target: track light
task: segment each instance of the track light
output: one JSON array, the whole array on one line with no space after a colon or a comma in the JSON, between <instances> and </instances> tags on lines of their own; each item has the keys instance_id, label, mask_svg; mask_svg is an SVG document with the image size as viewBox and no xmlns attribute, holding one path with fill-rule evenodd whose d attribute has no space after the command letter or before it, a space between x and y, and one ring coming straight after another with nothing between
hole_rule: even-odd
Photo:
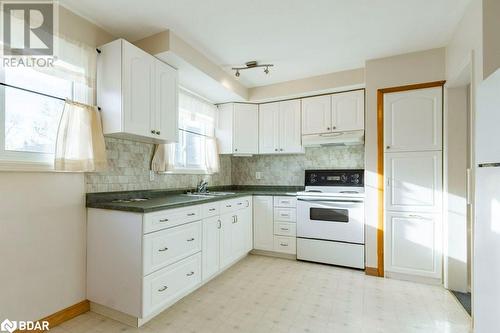
<instances>
[{"instance_id":1,"label":"track light","mask_svg":"<svg viewBox=\"0 0 500 333\"><path fill-rule=\"evenodd\" d=\"M245 63L245 66L237 67L233 67L232 70L235 70L235 75L236 77L240 77L240 71L259 67L265 67L264 72L267 76L269 73L269 67L273 67L275 65L271 64L258 64L257 61L250 61Z\"/></svg>"}]
</instances>

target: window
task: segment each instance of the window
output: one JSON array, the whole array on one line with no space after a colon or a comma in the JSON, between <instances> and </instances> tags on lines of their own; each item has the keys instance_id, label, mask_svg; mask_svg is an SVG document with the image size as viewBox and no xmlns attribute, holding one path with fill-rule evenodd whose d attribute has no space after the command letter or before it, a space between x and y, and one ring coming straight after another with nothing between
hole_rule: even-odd
<instances>
[{"instance_id":1,"label":"window","mask_svg":"<svg viewBox=\"0 0 500 333\"><path fill-rule=\"evenodd\" d=\"M215 134L215 118L216 110L215 106L185 91L181 90L179 94L179 141L175 146L175 171L180 172L206 173L208 168L209 161L208 161L210 149L209 145L212 144Z\"/></svg>"}]
</instances>

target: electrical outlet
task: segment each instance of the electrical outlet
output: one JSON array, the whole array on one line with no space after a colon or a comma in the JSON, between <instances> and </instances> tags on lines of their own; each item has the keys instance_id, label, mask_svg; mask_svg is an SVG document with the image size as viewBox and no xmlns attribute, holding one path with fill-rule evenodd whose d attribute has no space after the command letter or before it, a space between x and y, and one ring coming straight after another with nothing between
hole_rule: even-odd
<instances>
[{"instance_id":1,"label":"electrical outlet","mask_svg":"<svg viewBox=\"0 0 500 333\"><path fill-rule=\"evenodd\" d=\"M255 178L258 180L262 179L262 173L260 172L256 172L255 174Z\"/></svg>"},{"instance_id":2,"label":"electrical outlet","mask_svg":"<svg viewBox=\"0 0 500 333\"><path fill-rule=\"evenodd\" d=\"M150 181L154 181L155 179L155 172L150 170L149 179Z\"/></svg>"}]
</instances>

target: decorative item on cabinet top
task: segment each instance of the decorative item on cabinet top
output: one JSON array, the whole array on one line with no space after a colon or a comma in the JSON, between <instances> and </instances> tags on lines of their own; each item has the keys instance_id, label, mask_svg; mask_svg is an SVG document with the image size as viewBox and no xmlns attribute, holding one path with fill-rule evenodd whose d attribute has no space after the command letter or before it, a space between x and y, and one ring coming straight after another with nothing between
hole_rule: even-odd
<instances>
[{"instance_id":1,"label":"decorative item on cabinet top","mask_svg":"<svg viewBox=\"0 0 500 333\"><path fill-rule=\"evenodd\" d=\"M178 135L178 79L177 70L123 39L118 39L98 48L99 52L97 60L97 102L102 111L103 129L105 135L145 142L159 143L176 142Z\"/></svg>"}]
</instances>

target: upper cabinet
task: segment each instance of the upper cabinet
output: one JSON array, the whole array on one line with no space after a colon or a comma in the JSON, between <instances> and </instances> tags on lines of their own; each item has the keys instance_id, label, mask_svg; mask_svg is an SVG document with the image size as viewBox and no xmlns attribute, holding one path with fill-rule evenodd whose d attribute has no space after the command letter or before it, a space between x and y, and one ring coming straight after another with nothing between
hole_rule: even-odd
<instances>
[{"instance_id":1,"label":"upper cabinet","mask_svg":"<svg viewBox=\"0 0 500 333\"><path fill-rule=\"evenodd\" d=\"M220 153L223 154L249 155L258 154L258 104L231 103L223 104L218 106L219 114L218 113L217 135L220 145Z\"/></svg>"},{"instance_id":2,"label":"upper cabinet","mask_svg":"<svg viewBox=\"0 0 500 333\"><path fill-rule=\"evenodd\" d=\"M259 154L303 153L303 149L301 143L301 117L300 100L291 100L289 101L261 104L259 108Z\"/></svg>"},{"instance_id":3,"label":"upper cabinet","mask_svg":"<svg viewBox=\"0 0 500 333\"><path fill-rule=\"evenodd\" d=\"M384 95L384 140L386 152L419 151L423 151L442 150L442 87L423 89L387 94Z\"/></svg>"},{"instance_id":4,"label":"upper cabinet","mask_svg":"<svg viewBox=\"0 0 500 333\"><path fill-rule=\"evenodd\" d=\"M357 90L355 91L319 96L302 99L302 134L305 135L338 132L360 130L364 130L364 90Z\"/></svg>"},{"instance_id":5,"label":"upper cabinet","mask_svg":"<svg viewBox=\"0 0 500 333\"><path fill-rule=\"evenodd\" d=\"M141 141L161 143L177 141L178 125L178 79L176 70L121 38L98 48L102 51L98 56L97 79L97 102L102 111L103 130L105 135L136 139Z\"/></svg>"}]
</instances>

